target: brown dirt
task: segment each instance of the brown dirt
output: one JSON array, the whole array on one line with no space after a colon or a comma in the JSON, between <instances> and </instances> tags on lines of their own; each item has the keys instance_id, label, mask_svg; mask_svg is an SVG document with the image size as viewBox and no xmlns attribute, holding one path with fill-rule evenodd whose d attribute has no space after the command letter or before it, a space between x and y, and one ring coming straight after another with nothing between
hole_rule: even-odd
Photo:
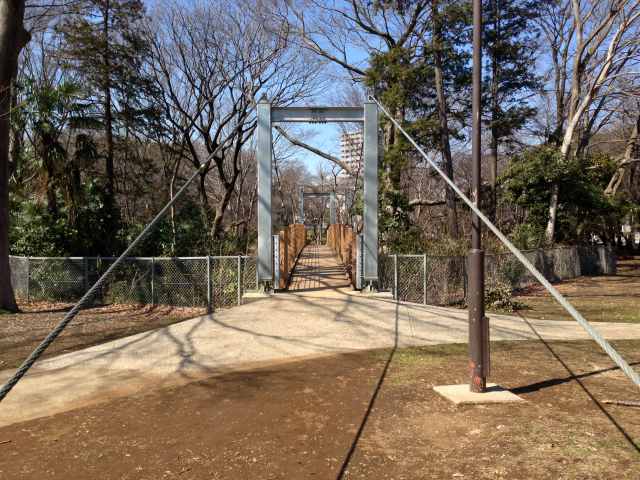
<instances>
[{"instance_id":1,"label":"brown dirt","mask_svg":"<svg viewBox=\"0 0 640 480\"><path fill-rule=\"evenodd\" d=\"M83 310L69 325L56 341L46 351L45 356L57 355L91 346L171 324L206 313L205 309L164 306L120 305L112 305ZM16 314L4 313L0 315L0 369L17 367L62 318L73 305L65 303L34 302L19 305L21 312Z\"/></svg>"},{"instance_id":2,"label":"brown dirt","mask_svg":"<svg viewBox=\"0 0 640 480\"><path fill-rule=\"evenodd\" d=\"M0 429L0 478L23 479L59 478L64 479L258 479L428 479L435 478L504 479L634 479L640 470L640 410L602 404L602 399L638 399L638 392L591 342L506 342L493 345L493 379L510 388L528 401L524 404L455 407L433 392L433 385L466 382L466 345L455 345L386 351L361 352L224 375L184 386L126 398ZM617 342L622 353L632 362L640 362L639 341ZM346 459L349 467L340 473Z\"/></svg>"},{"instance_id":3,"label":"brown dirt","mask_svg":"<svg viewBox=\"0 0 640 480\"><path fill-rule=\"evenodd\" d=\"M600 276L585 276L557 283L556 287L589 321L610 322L640 322L640 257L631 257L618 260L618 270L616 275ZM565 320L574 320L540 285L514 296L515 300L527 306L524 312L528 317L542 319Z\"/></svg>"}]
</instances>

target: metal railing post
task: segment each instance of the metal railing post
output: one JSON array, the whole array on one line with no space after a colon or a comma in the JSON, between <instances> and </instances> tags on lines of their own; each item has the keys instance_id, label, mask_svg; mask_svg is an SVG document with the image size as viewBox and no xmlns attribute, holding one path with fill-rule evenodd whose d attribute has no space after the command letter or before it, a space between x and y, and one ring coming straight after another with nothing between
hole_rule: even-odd
<instances>
[{"instance_id":1,"label":"metal railing post","mask_svg":"<svg viewBox=\"0 0 640 480\"><path fill-rule=\"evenodd\" d=\"M241 262L241 256L237 256L237 301L238 305L242 305L242 283Z\"/></svg>"},{"instance_id":2,"label":"metal railing post","mask_svg":"<svg viewBox=\"0 0 640 480\"><path fill-rule=\"evenodd\" d=\"M87 257L83 257L83 286L85 291L88 290L89 286L88 269L88 259Z\"/></svg>"},{"instance_id":3,"label":"metal railing post","mask_svg":"<svg viewBox=\"0 0 640 480\"><path fill-rule=\"evenodd\" d=\"M280 280L281 276L280 269L280 239L279 235L273 235L272 246L273 244L273 252L272 256L273 260L273 289L275 290L280 289Z\"/></svg>"},{"instance_id":4,"label":"metal railing post","mask_svg":"<svg viewBox=\"0 0 640 480\"><path fill-rule=\"evenodd\" d=\"M28 304L30 301L30 282L31 274L30 261L30 257L26 257L27 259L27 279L26 294L26 298Z\"/></svg>"},{"instance_id":5,"label":"metal railing post","mask_svg":"<svg viewBox=\"0 0 640 480\"><path fill-rule=\"evenodd\" d=\"M394 257L394 277L393 292L393 296L395 300L399 300L398 289L398 264L397 260L398 260L397 254L395 254Z\"/></svg>"},{"instance_id":6,"label":"metal railing post","mask_svg":"<svg viewBox=\"0 0 640 480\"><path fill-rule=\"evenodd\" d=\"M151 260L151 301L152 305L156 305L155 298L155 257L152 257Z\"/></svg>"},{"instance_id":7,"label":"metal railing post","mask_svg":"<svg viewBox=\"0 0 640 480\"><path fill-rule=\"evenodd\" d=\"M426 305L427 303L427 255L423 253L423 304Z\"/></svg>"},{"instance_id":8,"label":"metal railing post","mask_svg":"<svg viewBox=\"0 0 640 480\"><path fill-rule=\"evenodd\" d=\"M207 313L211 313L213 309L212 300L212 296L211 273L211 256L206 256L207 262L206 274L207 278Z\"/></svg>"}]
</instances>

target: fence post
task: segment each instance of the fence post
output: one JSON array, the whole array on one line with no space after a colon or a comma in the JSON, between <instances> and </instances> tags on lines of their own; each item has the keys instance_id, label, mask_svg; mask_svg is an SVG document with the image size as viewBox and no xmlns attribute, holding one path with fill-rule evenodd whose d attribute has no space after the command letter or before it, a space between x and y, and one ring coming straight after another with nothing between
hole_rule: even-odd
<instances>
[{"instance_id":1,"label":"fence post","mask_svg":"<svg viewBox=\"0 0 640 480\"><path fill-rule=\"evenodd\" d=\"M241 262L241 256L237 256L237 301L238 305L242 305L242 283Z\"/></svg>"},{"instance_id":2,"label":"fence post","mask_svg":"<svg viewBox=\"0 0 640 480\"><path fill-rule=\"evenodd\" d=\"M356 237L356 288L360 289L364 288L362 280L363 276L364 253L363 250L363 235L359 233Z\"/></svg>"},{"instance_id":3,"label":"fence post","mask_svg":"<svg viewBox=\"0 0 640 480\"><path fill-rule=\"evenodd\" d=\"M206 274L207 278L207 313L212 313L212 299L211 276L211 256L206 256L207 262Z\"/></svg>"},{"instance_id":4,"label":"fence post","mask_svg":"<svg viewBox=\"0 0 640 480\"><path fill-rule=\"evenodd\" d=\"M427 255L423 253L423 304L426 305L427 303Z\"/></svg>"},{"instance_id":5,"label":"fence post","mask_svg":"<svg viewBox=\"0 0 640 480\"><path fill-rule=\"evenodd\" d=\"M151 301L152 305L155 305L155 257L152 257L151 260Z\"/></svg>"},{"instance_id":6,"label":"fence post","mask_svg":"<svg viewBox=\"0 0 640 480\"><path fill-rule=\"evenodd\" d=\"M31 274L30 261L30 257L26 257L27 259L27 273L26 300L28 304L30 301L30 282Z\"/></svg>"},{"instance_id":7,"label":"fence post","mask_svg":"<svg viewBox=\"0 0 640 480\"><path fill-rule=\"evenodd\" d=\"M397 254L395 254L394 257L394 272L393 297L395 300L399 300L398 291L398 269Z\"/></svg>"},{"instance_id":8,"label":"fence post","mask_svg":"<svg viewBox=\"0 0 640 480\"><path fill-rule=\"evenodd\" d=\"M88 268L88 259L87 257L83 257L83 285L85 292L87 291L89 287Z\"/></svg>"},{"instance_id":9,"label":"fence post","mask_svg":"<svg viewBox=\"0 0 640 480\"><path fill-rule=\"evenodd\" d=\"M272 254L273 262L273 271L274 275L273 280L273 289L275 290L280 289L280 237L278 233L277 235L273 235L273 239L272 243L273 247L273 256Z\"/></svg>"}]
</instances>

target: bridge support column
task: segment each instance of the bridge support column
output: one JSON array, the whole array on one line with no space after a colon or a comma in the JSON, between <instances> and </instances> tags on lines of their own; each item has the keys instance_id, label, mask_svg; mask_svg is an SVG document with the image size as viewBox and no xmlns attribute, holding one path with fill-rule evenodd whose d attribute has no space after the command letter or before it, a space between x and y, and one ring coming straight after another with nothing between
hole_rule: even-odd
<instances>
[{"instance_id":1,"label":"bridge support column","mask_svg":"<svg viewBox=\"0 0 640 480\"><path fill-rule=\"evenodd\" d=\"M273 259L271 207L272 199L272 131L271 105L264 96L257 105L257 125L256 152L258 171L258 194L257 209L258 231L257 272L258 286L262 289L269 288L273 280Z\"/></svg>"},{"instance_id":2,"label":"bridge support column","mask_svg":"<svg viewBox=\"0 0 640 480\"><path fill-rule=\"evenodd\" d=\"M366 286L375 286L378 280L378 111L375 103L369 101L364 104L364 202L364 217L363 234L364 252L363 279Z\"/></svg>"},{"instance_id":3,"label":"bridge support column","mask_svg":"<svg viewBox=\"0 0 640 480\"><path fill-rule=\"evenodd\" d=\"M329 200L330 200L329 204L330 208L330 217L329 224L332 225L337 223L337 217L336 213L337 209L337 204L336 193L334 192L330 192Z\"/></svg>"},{"instance_id":4,"label":"bridge support column","mask_svg":"<svg viewBox=\"0 0 640 480\"><path fill-rule=\"evenodd\" d=\"M299 223L303 224L303 226L305 222L304 203L304 186L303 186L299 188Z\"/></svg>"}]
</instances>

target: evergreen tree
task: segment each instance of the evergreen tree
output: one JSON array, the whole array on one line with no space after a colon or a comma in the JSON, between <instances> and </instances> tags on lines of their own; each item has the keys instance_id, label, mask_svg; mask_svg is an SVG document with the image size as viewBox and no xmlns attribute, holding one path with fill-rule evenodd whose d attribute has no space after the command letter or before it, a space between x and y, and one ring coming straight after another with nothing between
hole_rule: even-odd
<instances>
[{"instance_id":1,"label":"evergreen tree","mask_svg":"<svg viewBox=\"0 0 640 480\"><path fill-rule=\"evenodd\" d=\"M105 185L105 212L116 229L119 222L119 216L115 201L115 177L114 160L117 143L117 135L123 131L126 139L133 122L139 119L143 121L146 108L142 99L150 84L143 76L141 64L148 51L147 44L138 31L145 12L142 0L90 0L83 5L81 12L64 21L58 28L63 36L63 47L61 55L67 66L77 71L84 82L91 100L101 107L100 121L104 131L106 180Z\"/></svg>"},{"instance_id":2,"label":"evergreen tree","mask_svg":"<svg viewBox=\"0 0 640 480\"><path fill-rule=\"evenodd\" d=\"M433 0L430 28L419 44L411 48L396 48L372 56L364 83L370 87L414 138L430 149L440 151L443 169L453 179L453 162L450 145L451 139L460 139L468 116L470 107L468 91L470 84L469 55L466 46L469 40L469 13L467 3L455 0L447 1ZM400 182L401 173L406 170L408 155L412 150L409 144L383 120L385 131L385 152L383 160L383 188L381 192L383 203L391 213L392 218L383 218L382 225L387 224L392 231L409 222L407 198L402 194ZM458 226L455 195L449 188L445 187L448 233L453 238L458 238Z\"/></svg>"},{"instance_id":3,"label":"evergreen tree","mask_svg":"<svg viewBox=\"0 0 640 480\"><path fill-rule=\"evenodd\" d=\"M489 0L484 3L484 27L485 73L484 84L485 121L489 130L489 172L491 191L491 216L495 218L496 200L496 188L498 173L498 153L501 145L508 141L536 112L534 107L526 100L540 87L540 80L535 72L537 46L534 18L541 13L541 2L533 0Z\"/></svg>"}]
</instances>

